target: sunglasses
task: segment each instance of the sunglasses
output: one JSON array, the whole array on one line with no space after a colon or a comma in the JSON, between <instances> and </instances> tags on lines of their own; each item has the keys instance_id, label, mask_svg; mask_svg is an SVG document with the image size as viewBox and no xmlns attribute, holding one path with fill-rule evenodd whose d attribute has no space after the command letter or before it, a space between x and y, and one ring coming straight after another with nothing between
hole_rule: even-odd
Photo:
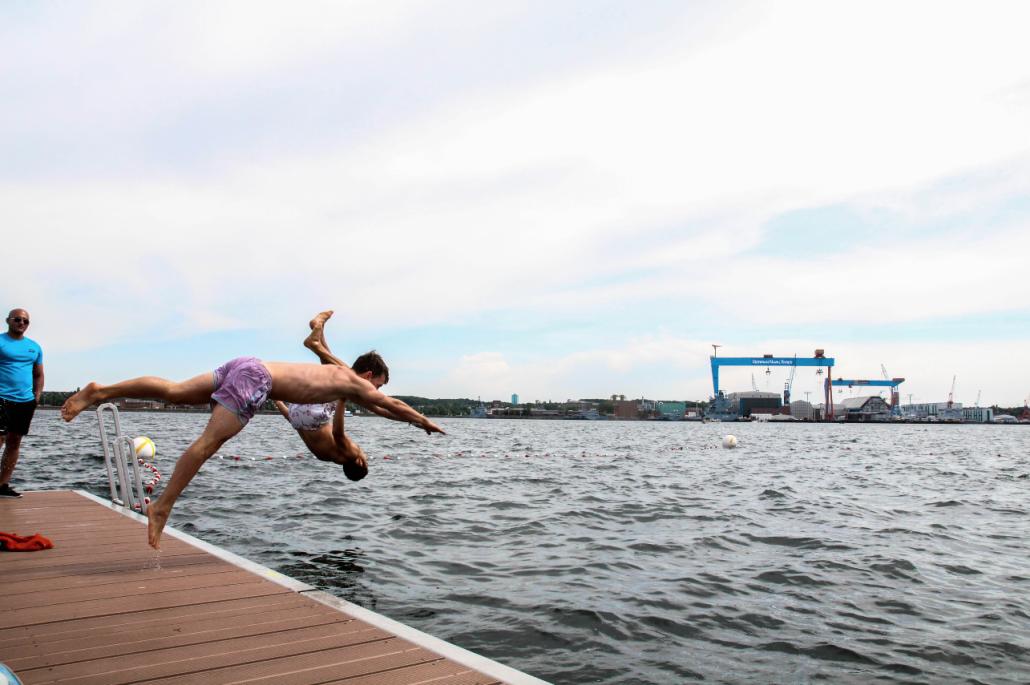
<instances>
[{"instance_id":1,"label":"sunglasses","mask_svg":"<svg viewBox=\"0 0 1030 685\"><path fill-rule=\"evenodd\" d=\"M13 323L20 323L29 324L30 322L28 318L16 317L9 317L9 321Z\"/></svg>"}]
</instances>

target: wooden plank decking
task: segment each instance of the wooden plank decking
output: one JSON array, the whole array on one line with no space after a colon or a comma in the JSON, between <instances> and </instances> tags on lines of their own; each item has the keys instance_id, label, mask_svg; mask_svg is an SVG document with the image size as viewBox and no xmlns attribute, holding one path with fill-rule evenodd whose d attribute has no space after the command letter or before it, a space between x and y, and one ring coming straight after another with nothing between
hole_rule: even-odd
<instances>
[{"instance_id":1,"label":"wooden plank decking","mask_svg":"<svg viewBox=\"0 0 1030 685\"><path fill-rule=\"evenodd\" d=\"M120 683L266 683L273 684L346 683L350 685L463 685L505 683L536 685L544 682L409 628L167 527L159 560L145 542L145 519L80 491L27 492L21 499L0 499L0 531L28 535L39 532L54 541L55 549L31 552L0 552L0 659L27 684L58 683L113 685Z\"/></svg>"}]
</instances>

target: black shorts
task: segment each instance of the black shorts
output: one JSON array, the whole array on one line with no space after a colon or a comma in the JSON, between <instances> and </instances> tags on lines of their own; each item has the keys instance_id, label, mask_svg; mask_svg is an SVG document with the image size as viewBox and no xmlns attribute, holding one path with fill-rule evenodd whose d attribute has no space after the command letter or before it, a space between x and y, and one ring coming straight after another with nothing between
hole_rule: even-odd
<instances>
[{"instance_id":1,"label":"black shorts","mask_svg":"<svg viewBox=\"0 0 1030 685\"><path fill-rule=\"evenodd\" d=\"M0 398L0 435L15 434L24 436L28 435L30 426L37 404L35 400L24 402L16 402Z\"/></svg>"}]
</instances>

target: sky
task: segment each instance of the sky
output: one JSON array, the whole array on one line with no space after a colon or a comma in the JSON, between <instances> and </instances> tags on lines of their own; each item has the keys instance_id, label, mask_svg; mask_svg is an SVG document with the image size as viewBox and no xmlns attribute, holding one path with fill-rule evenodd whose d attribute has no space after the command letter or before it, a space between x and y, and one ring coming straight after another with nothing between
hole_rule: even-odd
<instances>
[{"instance_id":1,"label":"sky","mask_svg":"<svg viewBox=\"0 0 1030 685\"><path fill-rule=\"evenodd\" d=\"M0 306L30 311L30 336L43 346L48 390L147 375L186 379L242 354L292 362L314 360L300 344L316 311L334 309L327 341L345 360L376 348L391 366L391 394L549 402L620 395L662 400L703 399L711 395L711 344L724 356L810 356L818 347L835 359L835 378L904 377L903 401L954 401L1015 406L1030 395L1030 83L1030 2L908 2L470 1L204 2L7 2L0 4L0 222L4 242ZM782 391L787 373L722 369L722 389ZM805 368L794 379L794 398L821 397L822 377Z\"/></svg>"}]
</instances>

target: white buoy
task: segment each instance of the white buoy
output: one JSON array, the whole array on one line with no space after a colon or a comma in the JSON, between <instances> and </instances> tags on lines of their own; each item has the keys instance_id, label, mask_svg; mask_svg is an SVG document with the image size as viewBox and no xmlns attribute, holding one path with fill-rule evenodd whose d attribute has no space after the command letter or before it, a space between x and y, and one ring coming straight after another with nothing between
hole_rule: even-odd
<instances>
[{"instance_id":1,"label":"white buoy","mask_svg":"<svg viewBox=\"0 0 1030 685\"><path fill-rule=\"evenodd\" d=\"M722 446L729 449L737 447L738 441L734 435L730 434L723 437Z\"/></svg>"},{"instance_id":2,"label":"white buoy","mask_svg":"<svg viewBox=\"0 0 1030 685\"><path fill-rule=\"evenodd\" d=\"M154 459L156 456L156 445L149 437L143 436L134 438L133 445L136 456L143 459L148 460Z\"/></svg>"}]
</instances>

